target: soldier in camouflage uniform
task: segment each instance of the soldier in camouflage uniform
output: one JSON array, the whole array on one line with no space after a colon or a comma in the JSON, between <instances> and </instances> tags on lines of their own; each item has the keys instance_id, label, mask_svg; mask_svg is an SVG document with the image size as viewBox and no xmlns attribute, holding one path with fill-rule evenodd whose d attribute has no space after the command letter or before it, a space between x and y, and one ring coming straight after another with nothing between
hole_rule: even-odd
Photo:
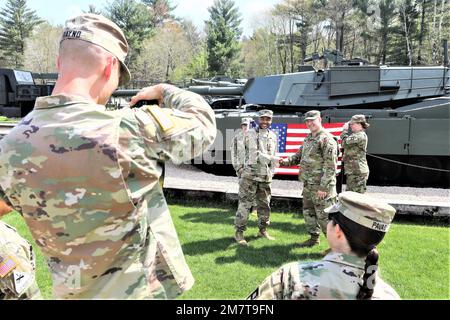
<instances>
[{"instance_id":1,"label":"soldier in camouflage uniform","mask_svg":"<svg viewBox=\"0 0 450 320\"><path fill-rule=\"evenodd\" d=\"M250 130L244 138L244 142L237 151L240 159L243 159L243 166L237 170L240 177L239 194L239 202L238 209L236 213L235 224L236 231L235 236L236 241L242 245L247 245L244 235L250 211L255 199L257 204L258 223L259 231L258 236L266 238L270 240L275 240L267 233L267 227L270 222L270 215L271 183L274 173L275 167L278 162L278 158L275 155L277 148L277 138L275 133L270 130L273 114L271 110L262 110L260 114L258 127Z\"/></svg>"},{"instance_id":2,"label":"soldier in camouflage uniform","mask_svg":"<svg viewBox=\"0 0 450 320\"><path fill-rule=\"evenodd\" d=\"M354 192L345 192L339 195L339 203L325 210L329 213L327 239L332 250L323 260L316 262L294 262L285 265L268 277L262 283L248 298L261 300L280 299L306 300L313 299L371 299L396 300L400 298L393 288L387 284L379 277L378 268L378 253L375 248L382 240L387 232L395 214L395 209L382 201Z\"/></svg>"},{"instance_id":3,"label":"soldier in camouflage uniform","mask_svg":"<svg viewBox=\"0 0 450 320\"><path fill-rule=\"evenodd\" d=\"M53 278L54 297L58 299L171 299L192 287L194 280L183 254L159 180L162 170L159 161L185 162L205 151L215 139L216 131L214 112L201 96L164 84L144 89L132 99L131 106L142 100L157 100L161 106L149 105L136 109L127 108L108 112L104 106L119 84L124 85L131 76L124 62L129 46L120 27L100 15L84 14L67 21L61 41L58 62L59 78L51 96L37 99L34 110L24 118L0 143L0 186L16 210L22 213L37 244L46 258Z\"/></svg>"},{"instance_id":4,"label":"soldier in camouflage uniform","mask_svg":"<svg viewBox=\"0 0 450 320\"><path fill-rule=\"evenodd\" d=\"M41 294L36 282L35 271L35 257L31 244L19 235L15 228L0 220L0 300L18 300L42 299ZM4 201L0 200L0 217L12 211L12 210Z\"/></svg>"},{"instance_id":5,"label":"soldier in camouflage uniform","mask_svg":"<svg viewBox=\"0 0 450 320\"><path fill-rule=\"evenodd\" d=\"M308 111L305 116L305 122L311 132L305 139L302 147L291 157L280 161L280 165L285 166L300 165L299 180L303 182L303 213L307 230L311 238L300 244L302 246L311 247L320 243L319 239L321 230L326 236L327 215L323 210L333 204L337 194L336 189L337 143L333 136L322 127L320 111Z\"/></svg>"},{"instance_id":6,"label":"soldier in camouflage uniform","mask_svg":"<svg viewBox=\"0 0 450 320\"><path fill-rule=\"evenodd\" d=\"M251 123L253 122L253 118L243 118L241 122L241 128L237 130L232 140L231 147L230 146L233 169L234 168L239 179L240 179L240 170L244 165L244 153L238 151L239 149L243 149L244 137L248 132L250 128ZM255 200L253 204L251 209L252 215L257 216L257 205Z\"/></svg>"},{"instance_id":7,"label":"soldier in camouflage uniform","mask_svg":"<svg viewBox=\"0 0 450 320\"><path fill-rule=\"evenodd\" d=\"M369 175L369 169L366 158L368 139L365 131L369 126L364 115L354 115L349 122L344 125L344 129L341 135L342 142L342 146L344 150L344 162L346 178L346 191L352 191L362 193L366 193L366 186Z\"/></svg>"}]
</instances>

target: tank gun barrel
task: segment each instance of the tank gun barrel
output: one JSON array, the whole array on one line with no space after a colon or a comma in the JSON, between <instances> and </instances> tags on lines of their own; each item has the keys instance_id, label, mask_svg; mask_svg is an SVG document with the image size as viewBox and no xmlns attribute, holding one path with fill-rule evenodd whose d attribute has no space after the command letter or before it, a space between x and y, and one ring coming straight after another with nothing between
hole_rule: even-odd
<instances>
[{"instance_id":1,"label":"tank gun barrel","mask_svg":"<svg viewBox=\"0 0 450 320\"><path fill-rule=\"evenodd\" d=\"M221 87L203 86L189 86L186 90L202 95L215 96L242 96L244 89L244 85L237 84L234 86ZM137 94L141 89L120 89L115 91L112 95L114 97L131 97Z\"/></svg>"}]
</instances>

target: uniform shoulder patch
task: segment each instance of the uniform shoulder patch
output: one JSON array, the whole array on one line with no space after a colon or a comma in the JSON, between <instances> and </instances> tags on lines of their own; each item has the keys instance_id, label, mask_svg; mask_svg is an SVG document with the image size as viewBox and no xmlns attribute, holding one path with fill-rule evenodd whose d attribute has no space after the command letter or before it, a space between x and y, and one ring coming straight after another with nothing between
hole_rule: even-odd
<instances>
[{"instance_id":1,"label":"uniform shoulder patch","mask_svg":"<svg viewBox=\"0 0 450 320\"><path fill-rule=\"evenodd\" d=\"M31 284L33 279L32 278L30 274L22 272L15 270L13 273L14 280L14 284L16 291L19 295L23 294L29 287Z\"/></svg>"},{"instance_id":2,"label":"uniform shoulder patch","mask_svg":"<svg viewBox=\"0 0 450 320\"><path fill-rule=\"evenodd\" d=\"M151 114L161 128L163 132L167 132L175 127L175 123L174 122L168 114L163 111L163 109L158 106L154 105L153 105L145 107L147 108L144 109Z\"/></svg>"},{"instance_id":3,"label":"uniform shoulder patch","mask_svg":"<svg viewBox=\"0 0 450 320\"><path fill-rule=\"evenodd\" d=\"M0 278L3 278L10 274L17 266L17 264L11 257L7 256L0 255Z\"/></svg>"}]
</instances>

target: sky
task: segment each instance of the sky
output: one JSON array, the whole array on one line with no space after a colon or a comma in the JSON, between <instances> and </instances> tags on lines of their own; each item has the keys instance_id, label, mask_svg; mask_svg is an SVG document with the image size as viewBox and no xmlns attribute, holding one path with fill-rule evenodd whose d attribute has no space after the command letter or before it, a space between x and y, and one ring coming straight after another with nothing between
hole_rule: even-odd
<instances>
[{"instance_id":1,"label":"sky","mask_svg":"<svg viewBox=\"0 0 450 320\"><path fill-rule=\"evenodd\" d=\"M27 3L30 8L36 11L38 15L53 24L62 24L70 17L87 10L90 4L94 4L98 8L103 8L106 3L112 0L27 0ZM275 4L279 3L283 0L235 0L235 4L237 5L242 16L242 22L241 26L243 30L243 35L248 36L252 35L255 24L255 20L268 10ZM190 19L202 31L204 26L204 21L209 19L208 7L212 6L214 0L172 0L171 3L178 6L174 12L176 16ZM6 0L0 0L0 7L4 7Z\"/></svg>"}]
</instances>

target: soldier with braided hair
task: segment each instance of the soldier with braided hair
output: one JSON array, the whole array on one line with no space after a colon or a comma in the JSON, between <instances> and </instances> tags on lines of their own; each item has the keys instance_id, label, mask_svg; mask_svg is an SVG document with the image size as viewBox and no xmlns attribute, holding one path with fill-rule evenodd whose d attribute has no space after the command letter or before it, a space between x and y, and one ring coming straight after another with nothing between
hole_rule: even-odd
<instances>
[{"instance_id":1,"label":"soldier with braided hair","mask_svg":"<svg viewBox=\"0 0 450 320\"><path fill-rule=\"evenodd\" d=\"M346 192L339 194L339 202L325 210L329 215L329 221L327 227L327 239L332 251L322 261L303 263L305 262L294 262L285 265L268 277L262 283L248 298L261 300L282 299L304 300L309 299L376 299L395 300L400 298L393 288L387 284L379 277L378 266L378 254L376 247L382 240L388 231L395 214L395 209L386 203L363 194L352 192Z\"/></svg>"}]
</instances>

